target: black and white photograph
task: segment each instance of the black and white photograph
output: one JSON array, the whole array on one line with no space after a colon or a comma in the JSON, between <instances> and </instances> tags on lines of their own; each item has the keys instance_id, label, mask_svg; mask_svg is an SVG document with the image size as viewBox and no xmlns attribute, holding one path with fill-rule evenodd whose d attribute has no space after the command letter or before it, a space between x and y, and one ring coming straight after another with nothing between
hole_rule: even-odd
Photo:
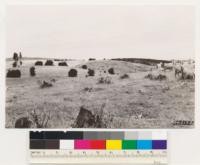
<instances>
[{"instance_id":1,"label":"black and white photograph","mask_svg":"<svg viewBox=\"0 0 200 165\"><path fill-rule=\"evenodd\" d=\"M5 75L6 79L5 128L111 128L115 129L124 128L128 129L161 128L194 128L195 110L195 11L193 6L189 5L75 5L16 5L7 5L6 10L6 62Z\"/></svg>"}]
</instances>

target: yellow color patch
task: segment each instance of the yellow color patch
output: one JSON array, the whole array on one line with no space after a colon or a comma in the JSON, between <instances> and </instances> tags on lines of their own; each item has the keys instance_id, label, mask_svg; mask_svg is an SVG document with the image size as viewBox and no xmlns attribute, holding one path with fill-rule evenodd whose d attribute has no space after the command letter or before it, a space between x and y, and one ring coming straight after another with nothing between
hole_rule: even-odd
<instances>
[{"instance_id":1,"label":"yellow color patch","mask_svg":"<svg viewBox=\"0 0 200 165\"><path fill-rule=\"evenodd\" d=\"M120 140L106 140L106 150L121 150L122 148L122 141Z\"/></svg>"}]
</instances>

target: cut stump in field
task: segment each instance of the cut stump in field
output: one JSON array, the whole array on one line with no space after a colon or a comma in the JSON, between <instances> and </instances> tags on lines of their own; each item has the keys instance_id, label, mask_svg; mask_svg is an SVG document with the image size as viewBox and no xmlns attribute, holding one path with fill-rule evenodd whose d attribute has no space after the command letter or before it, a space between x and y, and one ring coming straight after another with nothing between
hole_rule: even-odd
<instances>
[{"instance_id":1,"label":"cut stump in field","mask_svg":"<svg viewBox=\"0 0 200 165\"><path fill-rule=\"evenodd\" d=\"M100 115L93 115L91 111L89 110L88 110L82 106L81 107L79 113L77 117L73 126L75 128L101 128L103 124L102 123L102 119L98 116Z\"/></svg>"}]
</instances>

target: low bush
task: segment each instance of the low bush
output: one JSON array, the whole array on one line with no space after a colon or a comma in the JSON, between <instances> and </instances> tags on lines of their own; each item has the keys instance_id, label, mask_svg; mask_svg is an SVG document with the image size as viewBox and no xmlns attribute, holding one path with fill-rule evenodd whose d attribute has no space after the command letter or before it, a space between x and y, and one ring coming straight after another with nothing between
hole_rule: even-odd
<instances>
[{"instance_id":1,"label":"low bush","mask_svg":"<svg viewBox=\"0 0 200 165\"><path fill-rule=\"evenodd\" d=\"M163 80L166 80L167 78L167 76L162 74L155 75L151 73L150 73L144 77L147 78L151 80L161 80L159 81Z\"/></svg>"},{"instance_id":2,"label":"low bush","mask_svg":"<svg viewBox=\"0 0 200 165\"><path fill-rule=\"evenodd\" d=\"M120 76L120 79L125 79L129 78L129 75L128 74L124 74Z\"/></svg>"},{"instance_id":3,"label":"low bush","mask_svg":"<svg viewBox=\"0 0 200 165\"><path fill-rule=\"evenodd\" d=\"M98 80L98 84L111 84L111 78L107 76L108 77L100 77Z\"/></svg>"},{"instance_id":4,"label":"low bush","mask_svg":"<svg viewBox=\"0 0 200 165\"><path fill-rule=\"evenodd\" d=\"M82 65L82 69L87 69L88 68L87 65Z\"/></svg>"}]
</instances>

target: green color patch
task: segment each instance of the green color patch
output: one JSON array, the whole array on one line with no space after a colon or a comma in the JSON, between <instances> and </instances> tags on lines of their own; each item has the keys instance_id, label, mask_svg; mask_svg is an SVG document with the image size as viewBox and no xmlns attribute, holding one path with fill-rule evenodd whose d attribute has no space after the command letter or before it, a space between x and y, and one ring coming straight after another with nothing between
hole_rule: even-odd
<instances>
[{"instance_id":1,"label":"green color patch","mask_svg":"<svg viewBox=\"0 0 200 165\"><path fill-rule=\"evenodd\" d=\"M122 143L122 149L126 149L124 150L131 149L137 149L137 140L123 140Z\"/></svg>"}]
</instances>

